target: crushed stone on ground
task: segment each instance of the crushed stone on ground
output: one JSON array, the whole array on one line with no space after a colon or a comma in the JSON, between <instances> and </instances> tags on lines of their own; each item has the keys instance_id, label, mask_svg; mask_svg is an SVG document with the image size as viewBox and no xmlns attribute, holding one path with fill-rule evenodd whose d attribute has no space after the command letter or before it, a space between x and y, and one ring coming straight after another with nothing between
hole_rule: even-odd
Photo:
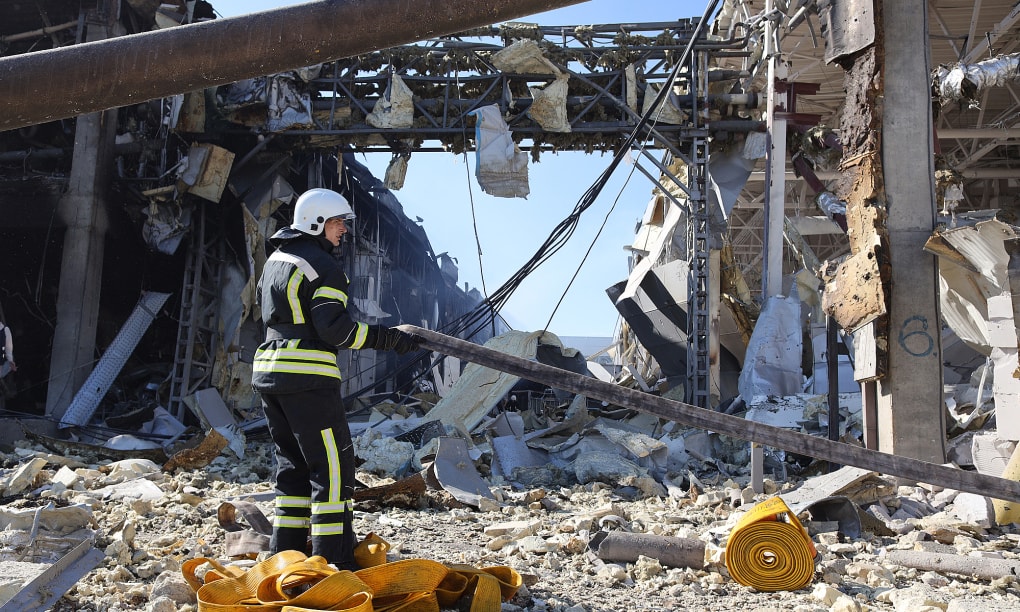
<instances>
[{"instance_id":1,"label":"crushed stone on ground","mask_svg":"<svg viewBox=\"0 0 1020 612\"><path fill-rule=\"evenodd\" d=\"M449 499L422 497L417 508L381 507L358 511L355 524L360 538L373 531L391 544L389 560L419 558L478 566L508 565L523 575L525 585L502 611L597 612L686 609L764 611L950 610L1020 610L1020 588L1014 575L989 581L883 564L882 553L890 549L927 550L1017 560L1020 532L1015 527L982 527L963 523L950 514L952 496L918 487L893 487L881 504L890 517L911 506L909 500L931 507L919 517L889 518L892 536L865 535L852 541L835 532L812 534L819 553L814 580L805 588L792 592L762 593L734 582L719 561L700 569L664 567L652 558L626 564L604 563L586 546L591 534L602 528L699 539L717 551L739 513L771 495L759 495L741 507L743 481L718 479L717 485L703 478L699 498L644 496L598 483L517 491L505 486L496 488L501 503L487 505L484 511L465 506L445 507ZM228 560L224 555L225 533L216 520L220 503L241 498L254 500L267 517L272 517L271 446L268 442L249 442L243 459L223 454L204 469L164 473L158 469L141 475L161 492L156 499L102 499L131 475L110 468L111 462L79 457L62 457L69 468L82 475L65 488L66 478L53 479L61 466L49 462L36 476L33 489L16 499L7 499L4 508L80 504L89 508L95 520L96 545L106 558L65 594L54 611L197 611L196 597L181 575L181 563L196 556ZM498 525L521 522L528 527L507 538ZM3 564L18 554L9 538L4 543ZM43 447L26 447L20 453L48 457ZM8 469L24 459L20 456L5 456ZM366 483L378 480L364 473Z\"/></svg>"}]
</instances>

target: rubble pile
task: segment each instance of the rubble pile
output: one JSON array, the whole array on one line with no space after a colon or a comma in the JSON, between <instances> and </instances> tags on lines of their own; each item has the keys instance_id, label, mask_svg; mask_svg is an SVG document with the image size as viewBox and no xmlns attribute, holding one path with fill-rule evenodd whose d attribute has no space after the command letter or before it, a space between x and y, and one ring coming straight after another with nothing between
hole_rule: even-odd
<instances>
[{"instance_id":1,"label":"rubble pile","mask_svg":"<svg viewBox=\"0 0 1020 612\"><path fill-rule=\"evenodd\" d=\"M588 449L571 460L574 469L516 470L517 476L541 484L521 487L497 468L483 437L472 441L456 436L422 437L405 443L406 458L375 470L404 470L399 476L360 471L358 479L373 486L360 490L356 526L359 536L375 533L389 544L388 560L419 558L478 566L508 565L522 574L526 584L502 609L575 612L686 608L768 610L1010 610L1020 608L1020 529L1015 525L997 526L989 499L925 486L901 484L849 466L826 474L817 463L780 485L766 478L762 494L753 492L748 474L727 461L690 459L660 472L637 456L622 470L622 454ZM226 532L216 518L223 502L248 500L272 517L272 452L269 442L248 440L241 459L227 449L203 468L166 470L150 460L54 453L41 445L23 442L4 457L0 480L2 535L0 596L6 600L31 590L31 582L81 543L102 554L70 584L54 610L197 610L195 595L181 575L182 562L199 556L245 565L254 561L226 556ZM756 504L779 494L801 518L818 553L813 580L803 589L770 593L739 585L725 570L725 544L737 520ZM603 419L580 430L623 443L627 436L616 435L627 423ZM358 450L399 448L400 443L363 431ZM428 483L420 489L405 488L403 496L372 495L415 477ZM720 445L700 431L702 452L721 453L729 442ZM453 463L455 474L440 465L452 450L470 457ZM464 490L466 475L485 490ZM619 538L613 552L606 552L607 536ZM435 460L415 447L439 449Z\"/></svg>"}]
</instances>

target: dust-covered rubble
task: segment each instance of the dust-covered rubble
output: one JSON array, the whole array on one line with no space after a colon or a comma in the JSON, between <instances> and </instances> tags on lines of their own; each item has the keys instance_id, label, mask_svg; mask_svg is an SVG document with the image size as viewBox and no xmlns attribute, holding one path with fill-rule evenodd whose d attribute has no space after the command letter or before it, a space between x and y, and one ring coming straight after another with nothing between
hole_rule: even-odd
<instances>
[{"instance_id":1,"label":"dust-covered rubble","mask_svg":"<svg viewBox=\"0 0 1020 612\"><path fill-rule=\"evenodd\" d=\"M754 503L795 490L796 484L779 485L766 479L766 493L753 495L746 479L717 476L677 485L659 495L600 482L519 490L493 485L490 503L477 509L448 498L420 497L416 507L382 505L355 513L358 535L375 533L391 545L388 559L421 558L479 566L508 565L524 576L524 585L502 610L577 612L667 609L841 611L876 610L1020 610L1020 591L1015 574L983 579L890 563L886 557L893 551L918 551L965 557L974 562L1020 563L1020 533L1016 525L1000 526L974 521L970 500L963 511L954 492L918 486L898 486L879 478L853 494L875 523L856 538L847 537L834 522L801 515L818 551L813 581L794 592L760 592L734 582L722 562L726 539L737 519ZM208 557L230 562L224 553L225 532L216 519L219 506L226 500L253 500L267 516L272 516L271 447L268 442L249 441L242 460L227 452L203 469L168 472L147 460L114 461L53 455L41 447L23 446L5 456L0 488L4 495L0 516L4 526L0 563L5 577L0 594L11 598L20 586L55 562L70 543L90 538L105 555L98 565L66 592L53 609L94 611L143 610L152 612L197 610L195 594L182 577L181 564L189 558ZM589 545L599 531L646 534L704 543L705 561L693 567L671 567L641 554L632 562L603 561ZM363 472L360 477L378 484L379 478Z\"/></svg>"}]
</instances>

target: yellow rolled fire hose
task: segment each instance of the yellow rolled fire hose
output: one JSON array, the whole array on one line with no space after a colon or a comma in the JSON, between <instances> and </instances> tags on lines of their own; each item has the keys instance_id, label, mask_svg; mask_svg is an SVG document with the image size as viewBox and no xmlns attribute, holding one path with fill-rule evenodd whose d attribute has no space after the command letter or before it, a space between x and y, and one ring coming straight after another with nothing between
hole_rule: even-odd
<instances>
[{"instance_id":1,"label":"yellow rolled fire hose","mask_svg":"<svg viewBox=\"0 0 1020 612\"><path fill-rule=\"evenodd\" d=\"M758 504L739 520L731 532L725 550L725 563L730 576L739 583L763 591L797 590L807 585L813 578L815 569L814 562L817 552L805 529L780 497L774 497Z\"/></svg>"},{"instance_id":2,"label":"yellow rolled fire hose","mask_svg":"<svg viewBox=\"0 0 1020 612\"><path fill-rule=\"evenodd\" d=\"M462 596L470 597L470 612L499 612L502 602L511 599L523 583L521 576L511 568L504 566L478 568L460 564L447 565L427 559L407 559L386 563L385 552L390 545L373 533L361 550L374 565L354 572L336 570L321 557L307 557L299 551L283 551L245 570L204 557L189 559L182 564L182 575L197 594L199 612L313 612L323 610L350 612L437 612L441 609L460 607ZM206 565L212 567L200 578L199 569Z\"/></svg>"}]
</instances>

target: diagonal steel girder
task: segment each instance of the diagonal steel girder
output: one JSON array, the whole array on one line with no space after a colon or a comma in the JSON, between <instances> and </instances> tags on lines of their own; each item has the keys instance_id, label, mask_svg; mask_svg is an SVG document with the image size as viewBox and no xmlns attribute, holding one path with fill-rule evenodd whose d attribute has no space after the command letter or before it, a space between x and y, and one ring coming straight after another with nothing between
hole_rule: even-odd
<instances>
[{"instance_id":1,"label":"diagonal steel girder","mask_svg":"<svg viewBox=\"0 0 1020 612\"><path fill-rule=\"evenodd\" d=\"M372 0L323 0L236 17L204 22L14 56L0 58L0 130L9 130L285 71L500 22L582 2L578 0Z\"/></svg>"}]
</instances>

